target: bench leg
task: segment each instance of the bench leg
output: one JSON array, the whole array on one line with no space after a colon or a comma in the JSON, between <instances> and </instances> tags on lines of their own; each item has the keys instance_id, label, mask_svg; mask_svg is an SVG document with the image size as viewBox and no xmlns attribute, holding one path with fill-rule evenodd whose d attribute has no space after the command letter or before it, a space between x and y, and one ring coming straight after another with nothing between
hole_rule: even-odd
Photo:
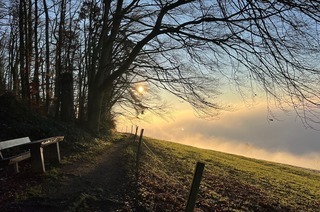
<instances>
[{"instance_id":1,"label":"bench leg","mask_svg":"<svg viewBox=\"0 0 320 212\"><path fill-rule=\"evenodd\" d=\"M60 153L59 142L55 143L51 145L47 146L44 148L46 161L54 162L59 163L60 163L61 158Z\"/></svg>"},{"instance_id":2,"label":"bench leg","mask_svg":"<svg viewBox=\"0 0 320 212\"><path fill-rule=\"evenodd\" d=\"M34 172L41 173L45 173L45 167L43 153L43 148L40 146L33 146L31 149L31 161L32 167Z\"/></svg>"},{"instance_id":3,"label":"bench leg","mask_svg":"<svg viewBox=\"0 0 320 212\"><path fill-rule=\"evenodd\" d=\"M10 165L7 167L6 166L6 170L7 170L9 174L16 174L20 172L19 167L19 165L17 161L16 163L14 163Z\"/></svg>"},{"instance_id":4,"label":"bench leg","mask_svg":"<svg viewBox=\"0 0 320 212\"><path fill-rule=\"evenodd\" d=\"M14 169L14 173L19 173L19 166L18 162L13 164Z\"/></svg>"}]
</instances>

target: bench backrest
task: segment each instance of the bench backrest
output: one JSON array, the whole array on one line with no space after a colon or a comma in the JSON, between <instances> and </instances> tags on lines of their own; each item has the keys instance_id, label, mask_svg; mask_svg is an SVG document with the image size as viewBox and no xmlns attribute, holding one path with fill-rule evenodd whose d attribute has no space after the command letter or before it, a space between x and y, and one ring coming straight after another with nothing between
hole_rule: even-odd
<instances>
[{"instance_id":1,"label":"bench backrest","mask_svg":"<svg viewBox=\"0 0 320 212\"><path fill-rule=\"evenodd\" d=\"M20 138L4 141L0 142L0 150L6 149L17 146L23 144L31 142L32 141L28 138L30 137L22 137L24 138Z\"/></svg>"}]
</instances>

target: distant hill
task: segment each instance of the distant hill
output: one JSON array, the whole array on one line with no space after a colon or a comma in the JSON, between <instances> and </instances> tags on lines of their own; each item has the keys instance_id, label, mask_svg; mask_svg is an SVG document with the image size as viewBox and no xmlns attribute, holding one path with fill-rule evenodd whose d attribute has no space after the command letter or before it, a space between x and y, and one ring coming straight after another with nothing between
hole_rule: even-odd
<instances>
[{"instance_id":1,"label":"distant hill","mask_svg":"<svg viewBox=\"0 0 320 212\"><path fill-rule=\"evenodd\" d=\"M205 150L170 142L162 141L149 138L144 138L143 153L141 160L139 183L139 196L140 202L148 211L179 211L184 210L196 163L198 161L205 163L205 168L196 206L198 211L319 211L320 207L320 172L296 167L243 157L209 150Z\"/></svg>"}]
</instances>

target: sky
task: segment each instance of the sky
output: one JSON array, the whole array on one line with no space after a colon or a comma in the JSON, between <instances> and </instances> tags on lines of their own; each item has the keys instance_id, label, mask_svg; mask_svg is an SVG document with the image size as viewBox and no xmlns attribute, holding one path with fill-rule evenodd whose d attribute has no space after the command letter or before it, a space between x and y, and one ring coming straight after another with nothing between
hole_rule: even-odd
<instances>
[{"instance_id":1,"label":"sky","mask_svg":"<svg viewBox=\"0 0 320 212\"><path fill-rule=\"evenodd\" d=\"M320 132L306 127L302 123L294 112L283 112L276 108L272 108L272 112L276 114L276 117L271 119L268 113L267 104L262 101L249 105L244 103L243 100L233 98L232 103L236 106L234 110L221 112L219 116L212 120L207 120L199 118L195 115L191 108L180 102L174 101L170 114L170 118L165 120L151 114L146 113L139 122L133 123L144 129L144 135L151 137L184 144L206 149L210 149L233 154L275 162L288 164L296 166L320 170ZM120 121L117 130L130 132L132 123L124 121Z\"/></svg>"}]
</instances>

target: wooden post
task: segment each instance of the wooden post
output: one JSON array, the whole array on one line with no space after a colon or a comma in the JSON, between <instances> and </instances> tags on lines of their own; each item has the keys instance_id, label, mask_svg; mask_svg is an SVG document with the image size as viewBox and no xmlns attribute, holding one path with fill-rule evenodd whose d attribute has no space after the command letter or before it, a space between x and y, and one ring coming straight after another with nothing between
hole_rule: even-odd
<instances>
[{"instance_id":1,"label":"wooden post","mask_svg":"<svg viewBox=\"0 0 320 212\"><path fill-rule=\"evenodd\" d=\"M196 168L194 174L193 180L189 195L185 212L193 212L194 210L195 205L196 201L196 197L198 193L201 180L205 164L200 162L197 162Z\"/></svg>"},{"instance_id":2,"label":"wooden post","mask_svg":"<svg viewBox=\"0 0 320 212\"><path fill-rule=\"evenodd\" d=\"M133 142L134 141L135 143L137 135L138 131L138 128L140 127L136 126L136 130L134 138Z\"/></svg>"},{"instance_id":3,"label":"wooden post","mask_svg":"<svg viewBox=\"0 0 320 212\"><path fill-rule=\"evenodd\" d=\"M136 163L136 168L138 174L139 163L140 155L140 153L142 140L144 129L141 129L141 131L140 135L138 148L137 152Z\"/></svg>"}]
</instances>

